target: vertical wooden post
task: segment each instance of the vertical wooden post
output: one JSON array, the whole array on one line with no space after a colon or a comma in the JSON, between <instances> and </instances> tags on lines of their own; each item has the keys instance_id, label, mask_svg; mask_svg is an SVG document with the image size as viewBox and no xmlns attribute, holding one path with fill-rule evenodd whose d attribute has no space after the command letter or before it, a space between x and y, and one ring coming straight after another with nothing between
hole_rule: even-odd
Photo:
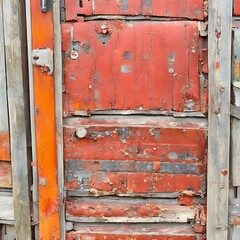
<instances>
[{"instance_id":1,"label":"vertical wooden post","mask_svg":"<svg viewBox=\"0 0 240 240\"><path fill-rule=\"evenodd\" d=\"M35 123L36 129L35 128L36 143L36 150L39 184L38 182L39 196L39 239L49 240L60 239L60 222L59 205L58 173L57 150L56 127L55 102L55 78L54 74L48 74L45 69L38 66L33 66L34 92ZM54 39L53 16L52 8L50 6L47 12L41 12L39 1L31 0L31 12L32 20L31 24L32 28L32 46L34 50L41 50L45 49L54 50Z\"/></svg>"},{"instance_id":2,"label":"vertical wooden post","mask_svg":"<svg viewBox=\"0 0 240 240\"><path fill-rule=\"evenodd\" d=\"M26 88L27 80L27 66L25 30L25 20L24 7L25 9L24 1L20 0L1 0L1 4L3 4L4 28L5 43L6 63L8 97L9 110L10 130L11 152L13 187L14 208L16 233L17 239L32 240L31 227L31 216L30 207L28 166L29 168L27 145L27 128L26 124L28 123L26 115L26 96L28 93L28 89Z\"/></svg>"},{"instance_id":3,"label":"vertical wooden post","mask_svg":"<svg viewBox=\"0 0 240 240\"><path fill-rule=\"evenodd\" d=\"M208 169L208 185L207 200L208 204L207 225L207 239L216 240L228 240L228 202L229 180L229 166L230 120L230 96L231 74L231 49L232 4L232 0L213 0L209 2L209 122Z\"/></svg>"},{"instance_id":4,"label":"vertical wooden post","mask_svg":"<svg viewBox=\"0 0 240 240\"><path fill-rule=\"evenodd\" d=\"M60 232L61 240L66 240L65 215L65 211L64 176L64 170L63 147L63 115L62 108L63 110L62 101L62 95L63 73L62 50L61 17L61 7L60 0L53 1L53 14L54 36L54 65L55 87L55 103L56 125L56 137L57 151L58 173L58 185L60 205Z\"/></svg>"},{"instance_id":5,"label":"vertical wooden post","mask_svg":"<svg viewBox=\"0 0 240 240\"><path fill-rule=\"evenodd\" d=\"M3 160L8 161L10 160L9 141L9 125L8 112L7 105L8 107L7 98L6 77L5 64L5 57L4 40L4 36L3 17L2 4L0 1L0 161ZM0 185L1 187L1 182Z\"/></svg>"}]
</instances>

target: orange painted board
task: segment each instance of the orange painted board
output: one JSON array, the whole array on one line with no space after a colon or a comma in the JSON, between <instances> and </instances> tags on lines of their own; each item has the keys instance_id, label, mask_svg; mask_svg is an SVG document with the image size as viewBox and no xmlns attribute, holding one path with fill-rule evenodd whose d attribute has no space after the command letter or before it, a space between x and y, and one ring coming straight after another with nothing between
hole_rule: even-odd
<instances>
[{"instance_id":1,"label":"orange painted board","mask_svg":"<svg viewBox=\"0 0 240 240\"><path fill-rule=\"evenodd\" d=\"M59 201L58 194L57 169L56 138L55 108L54 93L54 75L49 76L47 73L42 72L40 67L34 67L34 100L35 104L36 146L36 151L38 163L39 189L39 213L40 217L39 226L39 239L42 240L54 239L56 240L60 239ZM52 12L42 13L40 9L39 1L31 0L32 22L32 41L33 49L46 48L53 49L54 42L53 33L53 27Z\"/></svg>"}]
</instances>

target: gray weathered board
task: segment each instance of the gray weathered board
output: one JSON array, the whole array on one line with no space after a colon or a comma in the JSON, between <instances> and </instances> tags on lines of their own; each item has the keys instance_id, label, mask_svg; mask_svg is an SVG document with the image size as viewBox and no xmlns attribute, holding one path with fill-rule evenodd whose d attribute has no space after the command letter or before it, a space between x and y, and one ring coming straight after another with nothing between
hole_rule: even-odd
<instances>
[{"instance_id":1,"label":"gray weathered board","mask_svg":"<svg viewBox=\"0 0 240 240\"><path fill-rule=\"evenodd\" d=\"M229 163L230 141L230 107L231 63L231 43L232 39L231 35L232 15L232 0L213 0L208 2L209 6L209 80L209 122L208 155L208 190L207 199L208 203L207 218L207 239L216 240L228 240L228 204L229 182Z\"/></svg>"},{"instance_id":2,"label":"gray weathered board","mask_svg":"<svg viewBox=\"0 0 240 240\"><path fill-rule=\"evenodd\" d=\"M28 240L32 239L31 228L31 217L30 206L28 168L28 148L27 132L28 126L26 126L27 122L26 111L27 113L26 102L26 96L27 88L25 88L28 79L27 72L27 59L25 54L26 48L25 33L25 2L20 0L1 0L0 3L3 4L3 18L6 60L7 89L9 112L9 118L11 137L10 136L11 144L12 178L13 178L13 196L14 212L16 232L16 238L21 239Z\"/></svg>"},{"instance_id":3,"label":"gray weathered board","mask_svg":"<svg viewBox=\"0 0 240 240\"><path fill-rule=\"evenodd\" d=\"M0 224L8 224L13 225L14 223L14 218L13 201L13 197L11 196L0 194Z\"/></svg>"},{"instance_id":4,"label":"gray weathered board","mask_svg":"<svg viewBox=\"0 0 240 240\"><path fill-rule=\"evenodd\" d=\"M8 114L7 105L8 107L7 100L7 95L6 80L5 61L5 56L4 41L3 22L2 5L0 1L0 134L3 133L9 132L8 119Z\"/></svg>"}]
</instances>

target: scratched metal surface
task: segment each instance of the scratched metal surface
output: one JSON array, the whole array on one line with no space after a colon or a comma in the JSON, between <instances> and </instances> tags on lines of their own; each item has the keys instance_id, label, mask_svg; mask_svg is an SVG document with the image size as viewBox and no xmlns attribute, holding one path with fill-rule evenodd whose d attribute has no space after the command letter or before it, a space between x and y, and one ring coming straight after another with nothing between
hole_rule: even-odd
<instances>
[{"instance_id":1,"label":"scratched metal surface","mask_svg":"<svg viewBox=\"0 0 240 240\"><path fill-rule=\"evenodd\" d=\"M66 23L62 24L63 43L65 75L64 111L65 115L70 115L79 110L126 110L130 109L141 110L171 110L180 112L183 111L205 111L206 105L205 93L201 85L200 78L200 74L205 66L202 62L203 60L203 42L199 34L197 22L183 21L176 22L126 21L93 21L89 22Z\"/></svg>"},{"instance_id":2,"label":"scratched metal surface","mask_svg":"<svg viewBox=\"0 0 240 240\"><path fill-rule=\"evenodd\" d=\"M204 9L203 0L170 0L172 1L164 0L158 0L160 1L152 0L115 0L111 1L107 0L70 0L66 0L66 20L74 20L80 15L97 15L106 14L129 15L157 16L166 17L179 17L193 19L197 19L202 20L204 16Z\"/></svg>"}]
</instances>

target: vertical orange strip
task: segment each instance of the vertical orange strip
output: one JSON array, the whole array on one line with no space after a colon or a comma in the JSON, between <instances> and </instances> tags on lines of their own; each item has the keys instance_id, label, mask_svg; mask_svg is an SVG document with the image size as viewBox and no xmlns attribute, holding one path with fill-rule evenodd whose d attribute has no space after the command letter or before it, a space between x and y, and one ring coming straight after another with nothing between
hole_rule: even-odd
<instances>
[{"instance_id":1,"label":"vertical orange strip","mask_svg":"<svg viewBox=\"0 0 240 240\"><path fill-rule=\"evenodd\" d=\"M54 75L50 76L45 73L38 67L34 67L34 90L35 112L36 136L36 149L38 165L39 187L39 240L55 240L60 239L60 229L58 187L57 172L56 134L55 110L54 91ZM54 44L53 31L53 19L52 12L44 13L40 12L40 5L39 1L31 0L32 22L32 43L33 49L44 48L48 48L53 49Z\"/></svg>"}]
</instances>

